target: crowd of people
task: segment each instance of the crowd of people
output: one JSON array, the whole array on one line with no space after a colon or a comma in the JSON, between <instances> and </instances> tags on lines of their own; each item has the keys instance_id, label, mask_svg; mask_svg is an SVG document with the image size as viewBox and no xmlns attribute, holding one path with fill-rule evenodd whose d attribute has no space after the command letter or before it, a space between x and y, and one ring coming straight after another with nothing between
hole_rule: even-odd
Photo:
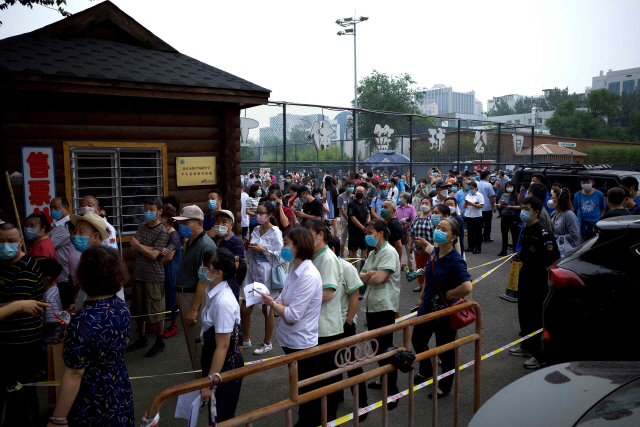
<instances>
[{"instance_id":1,"label":"crowd of people","mask_svg":"<svg viewBox=\"0 0 640 427\"><path fill-rule=\"evenodd\" d=\"M25 416L36 425L39 411L34 387L23 387L17 400L7 390L38 380L45 346L62 343L64 365L60 396L47 425L134 425L133 400L124 354L145 349L145 357L158 357L165 349L165 341L182 332L196 378L243 367L246 351L258 356L274 351L273 333L285 355L355 335L357 321L372 330L393 324L398 319L402 272L422 271L416 288L418 315L435 312L469 295L472 289L466 258L481 253L483 243L491 242L494 213L500 215L501 257L510 249L521 254L518 312L521 332L528 333L541 327L547 268L567 251L596 234L596 221L611 216L639 214L638 180L629 176L605 195L595 188L592 176L581 176L581 191L575 194L556 182L547 187L544 175L534 174L529 185L518 188L504 171L447 171L432 168L425 177L379 170L336 174L301 171L276 175L249 172L242 175L240 227L217 189L206 194L207 214L198 205L181 206L177 197L149 198L144 202L144 219L129 242L134 255L131 273L118 252L115 234L95 196L84 196L75 215L65 197L54 198L50 205L52 224L42 213L28 216L23 232L13 223L0 223L0 350L6 363L0 375L4 425L25 425ZM417 353L427 350L430 337L435 334L437 346L453 341L456 335L445 320L415 326L412 339ZM242 383L241 379L217 387L218 422L234 417ZM335 352L299 361L299 381L334 369ZM540 341L532 339L509 351L513 356L527 356L525 367L535 369L545 364ZM300 405L298 427L320 424L320 400ZM264 330L250 332L254 308L246 292L260 292ZM367 389L382 389L381 380L359 385L359 407L368 406ZM335 419L343 394L338 391L327 398L328 418ZM431 361L424 361L415 377L420 382L433 375ZM454 380L453 375L440 382L437 399L449 394ZM454 368L453 350L439 356L444 372ZM393 345L392 334L379 337L377 355ZM388 375L387 390L390 396L398 392L396 371ZM336 377L302 388L301 393L341 380ZM131 283L131 301L127 305L122 286ZM211 399L210 388L200 391L204 401ZM356 319L359 305L365 313L365 319ZM266 292L251 286L254 282L266 286ZM65 322L61 312L73 314ZM135 338L129 341L135 320ZM152 345L147 335L156 335Z\"/></svg>"}]
</instances>

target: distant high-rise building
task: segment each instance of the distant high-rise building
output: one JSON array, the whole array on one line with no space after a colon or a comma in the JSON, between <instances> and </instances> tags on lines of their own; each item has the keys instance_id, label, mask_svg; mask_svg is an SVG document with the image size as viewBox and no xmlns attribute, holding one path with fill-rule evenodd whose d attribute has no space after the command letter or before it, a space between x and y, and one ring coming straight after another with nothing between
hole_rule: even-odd
<instances>
[{"instance_id":1,"label":"distant high-rise building","mask_svg":"<svg viewBox=\"0 0 640 427\"><path fill-rule=\"evenodd\" d=\"M474 101L474 114L477 115L482 115L483 113L483 104L480 100L476 99Z\"/></svg>"},{"instance_id":2,"label":"distant high-rise building","mask_svg":"<svg viewBox=\"0 0 640 427\"><path fill-rule=\"evenodd\" d=\"M424 92L424 98L420 100L419 109L426 114L433 114L427 113L429 104L437 104L437 114L456 113L469 114L473 115L475 112L475 92L455 92L452 88L442 84L438 84L429 89Z\"/></svg>"},{"instance_id":3,"label":"distant high-rise building","mask_svg":"<svg viewBox=\"0 0 640 427\"><path fill-rule=\"evenodd\" d=\"M640 68L634 68L632 69L620 70L614 71L610 69L605 76L601 70L599 76L597 76L592 78L592 86L586 88L586 94L587 94L594 90L606 88L613 92L620 94L623 92L632 93L637 89L640 90Z\"/></svg>"}]
</instances>

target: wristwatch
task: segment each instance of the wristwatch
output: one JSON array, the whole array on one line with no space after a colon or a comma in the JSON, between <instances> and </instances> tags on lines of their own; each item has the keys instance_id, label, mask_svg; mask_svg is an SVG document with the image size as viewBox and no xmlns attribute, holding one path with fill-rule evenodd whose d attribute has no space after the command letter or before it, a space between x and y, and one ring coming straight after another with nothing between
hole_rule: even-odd
<instances>
[{"instance_id":1,"label":"wristwatch","mask_svg":"<svg viewBox=\"0 0 640 427\"><path fill-rule=\"evenodd\" d=\"M271 305L270 304L270 308L272 308L273 310L275 303L276 305L276 301L273 301Z\"/></svg>"}]
</instances>

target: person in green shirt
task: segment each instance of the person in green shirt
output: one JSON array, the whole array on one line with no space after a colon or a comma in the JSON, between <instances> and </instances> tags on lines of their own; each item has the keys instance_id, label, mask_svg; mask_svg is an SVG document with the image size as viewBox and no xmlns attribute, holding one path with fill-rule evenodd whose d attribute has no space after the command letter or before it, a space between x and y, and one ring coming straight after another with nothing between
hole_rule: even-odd
<instances>
[{"instance_id":1,"label":"person in green shirt","mask_svg":"<svg viewBox=\"0 0 640 427\"><path fill-rule=\"evenodd\" d=\"M361 280L367 287L363 300L365 308L367 323L369 331L395 323L395 314L399 309L400 278L401 272L398 252L388 243L389 233L386 223L382 220L373 220L367 223L365 239L368 246L375 248L368 256L360 275ZM393 346L393 337L391 333L377 338L379 345L376 354L385 353L387 348ZM397 380L397 371L393 371L388 376L388 395L390 396L398 393ZM378 389L382 387L381 382L370 383L369 388ZM397 401L389 403L388 408L393 410L397 405ZM380 367L390 363L389 359L379 361Z\"/></svg>"}]
</instances>

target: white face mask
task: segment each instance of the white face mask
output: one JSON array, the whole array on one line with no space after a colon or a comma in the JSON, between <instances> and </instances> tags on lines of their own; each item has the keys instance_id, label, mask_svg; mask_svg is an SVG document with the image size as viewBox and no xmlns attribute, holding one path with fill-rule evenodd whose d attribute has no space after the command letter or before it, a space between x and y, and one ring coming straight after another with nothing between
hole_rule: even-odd
<instances>
[{"instance_id":1,"label":"white face mask","mask_svg":"<svg viewBox=\"0 0 640 427\"><path fill-rule=\"evenodd\" d=\"M230 227L219 225L215 225L214 228L215 233L219 236L225 236L228 234L229 228Z\"/></svg>"},{"instance_id":2,"label":"white face mask","mask_svg":"<svg viewBox=\"0 0 640 427\"><path fill-rule=\"evenodd\" d=\"M509 194L511 192L515 189L512 187L507 187L506 190Z\"/></svg>"},{"instance_id":3,"label":"white face mask","mask_svg":"<svg viewBox=\"0 0 640 427\"><path fill-rule=\"evenodd\" d=\"M588 191L592 189L592 184L582 184L582 189L586 191Z\"/></svg>"},{"instance_id":4,"label":"white face mask","mask_svg":"<svg viewBox=\"0 0 640 427\"><path fill-rule=\"evenodd\" d=\"M450 213L453 214L456 212L456 208L453 206L449 206Z\"/></svg>"},{"instance_id":5,"label":"white face mask","mask_svg":"<svg viewBox=\"0 0 640 427\"><path fill-rule=\"evenodd\" d=\"M420 211L424 213L429 212L430 210L430 206L426 205L421 205L420 207Z\"/></svg>"},{"instance_id":6,"label":"white face mask","mask_svg":"<svg viewBox=\"0 0 640 427\"><path fill-rule=\"evenodd\" d=\"M557 204L551 199L550 198L547 202L547 206L551 209L555 209Z\"/></svg>"},{"instance_id":7,"label":"white face mask","mask_svg":"<svg viewBox=\"0 0 640 427\"><path fill-rule=\"evenodd\" d=\"M94 209L88 206L83 206L85 207L80 207L78 210L78 214L82 216L89 212L94 212Z\"/></svg>"},{"instance_id":8,"label":"white face mask","mask_svg":"<svg viewBox=\"0 0 640 427\"><path fill-rule=\"evenodd\" d=\"M448 195L448 190L441 190L439 194L444 197L447 197Z\"/></svg>"}]
</instances>

